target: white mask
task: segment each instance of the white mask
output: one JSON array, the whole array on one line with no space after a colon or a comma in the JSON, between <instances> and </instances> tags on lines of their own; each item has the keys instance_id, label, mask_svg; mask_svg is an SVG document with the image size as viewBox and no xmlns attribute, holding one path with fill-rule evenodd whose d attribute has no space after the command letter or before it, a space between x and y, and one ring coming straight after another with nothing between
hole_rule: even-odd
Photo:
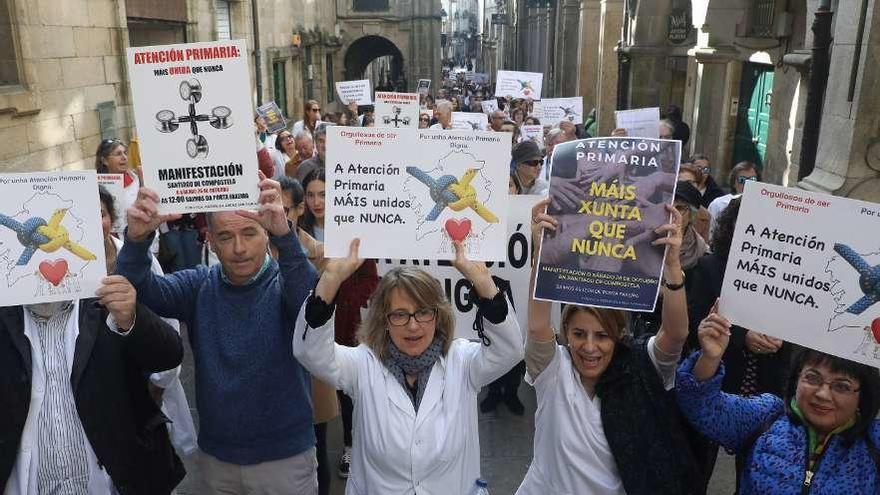
<instances>
[{"instance_id":1,"label":"white mask","mask_svg":"<svg viewBox=\"0 0 880 495\"><path fill-rule=\"evenodd\" d=\"M46 319L48 319L69 307L72 303L72 301L60 301L56 302L42 303L27 305L24 307L34 315Z\"/></svg>"}]
</instances>

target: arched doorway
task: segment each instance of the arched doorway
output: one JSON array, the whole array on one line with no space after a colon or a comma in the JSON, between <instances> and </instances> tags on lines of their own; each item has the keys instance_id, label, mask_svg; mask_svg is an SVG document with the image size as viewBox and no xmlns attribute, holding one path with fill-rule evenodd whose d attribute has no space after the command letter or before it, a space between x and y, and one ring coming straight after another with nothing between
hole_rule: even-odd
<instances>
[{"instance_id":1,"label":"arched doorway","mask_svg":"<svg viewBox=\"0 0 880 495\"><path fill-rule=\"evenodd\" d=\"M385 37L371 35L360 38L351 44L345 53L345 75L347 80L370 79L374 88L382 90L389 90L406 91L407 83L404 73L404 62L403 55L396 45Z\"/></svg>"}]
</instances>

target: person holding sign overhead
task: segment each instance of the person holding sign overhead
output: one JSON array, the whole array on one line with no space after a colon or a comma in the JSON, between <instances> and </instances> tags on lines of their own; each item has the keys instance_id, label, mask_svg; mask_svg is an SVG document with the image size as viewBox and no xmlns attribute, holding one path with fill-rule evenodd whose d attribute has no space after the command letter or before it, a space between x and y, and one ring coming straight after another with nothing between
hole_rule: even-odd
<instances>
[{"instance_id":1,"label":"person holding sign overhead","mask_svg":"<svg viewBox=\"0 0 880 495\"><path fill-rule=\"evenodd\" d=\"M717 302L712 311L699 325L699 340L702 349L687 359L678 370L676 391L681 409L694 426L704 434L745 458L744 469L738 481L738 494L837 494L880 493L880 422L876 419L880 405L880 372L875 368L810 349L803 349L788 370L788 384L782 397L771 394L747 397L723 392L721 386L725 373L722 359L731 337L731 323L717 312Z\"/></svg>"},{"instance_id":2,"label":"person holding sign overhead","mask_svg":"<svg viewBox=\"0 0 880 495\"><path fill-rule=\"evenodd\" d=\"M399 267L387 273L380 281L360 331L360 346L353 348L335 344L332 317L340 285L356 271L363 261L358 257L359 239L353 240L348 257L331 260L299 316L294 335L293 352L310 372L354 398L355 422L351 469L346 494L465 494L480 475L480 454L477 418L477 398L480 388L502 375L523 358L522 337L511 306L483 263L466 260L462 243L455 242L456 257L453 264L474 286L471 296L478 308L476 325L483 344L455 337L453 309L439 281L416 267Z\"/></svg>"},{"instance_id":3,"label":"person holding sign overhead","mask_svg":"<svg viewBox=\"0 0 880 495\"><path fill-rule=\"evenodd\" d=\"M626 332L626 313L618 310L568 304L563 312L560 335L566 345L558 345L551 324L551 302L531 298L529 302L529 323L525 354L527 381L536 388L538 405L535 421L534 458L517 495L544 495L548 493L588 494L679 495L693 492L692 459L670 390L674 387L676 366L688 332L684 279L679 254L681 243L681 216L672 206L666 205L674 221L657 228L653 245L666 246L663 316L661 328L655 336L634 341ZM546 198L533 208L533 242L539 244L543 229L556 230L559 221L544 212L550 201ZM532 287L536 277L533 268Z\"/></svg>"}]
</instances>

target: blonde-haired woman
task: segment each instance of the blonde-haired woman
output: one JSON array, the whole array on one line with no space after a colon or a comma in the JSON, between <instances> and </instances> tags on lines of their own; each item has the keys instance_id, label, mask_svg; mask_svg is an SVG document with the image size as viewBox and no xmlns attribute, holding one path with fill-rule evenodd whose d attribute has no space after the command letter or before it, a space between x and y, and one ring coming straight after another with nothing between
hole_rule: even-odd
<instances>
[{"instance_id":1,"label":"blonde-haired woman","mask_svg":"<svg viewBox=\"0 0 880 495\"><path fill-rule=\"evenodd\" d=\"M421 269L410 267L396 268L384 276L374 294L360 332L360 344L356 349L334 344L333 303L340 285L363 263L358 257L359 240L353 241L349 257L329 261L313 295L306 302L296 325L293 347L296 358L319 379L346 392L354 401L354 436L351 468L346 494L467 493L480 475L480 455L477 416L477 395L481 388L505 373L523 358L522 336L514 314L502 292L497 287L484 263L467 261L461 245L457 242L454 266L473 284L479 322L486 326L482 338L488 345L455 337L455 317L439 282Z\"/></svg>"},{"instance_id":2,"label":"blonde-haired woman","mask_svg":"<svg viewBox=\"0 0 880 495\"><path fill-rule=\"evenodd\" d=\"M681 215L671 206L666 207L673 220L655 230L654 245L666 247L662 323L657 335L633 341L626 330L627 314L619 310L571 305L563 312L561 333L566 343L558 346L552 329L550 303L534 299L529 302L529 326L525 351L528 383L535 387L538 405L535 420L534 458L517 495L573 494L685 495L695 493L693 460L683 432L673 394L676 367L689 330L683 276L679 256L681 241ZM559 221L544 212L550 199L538 203L532 210L534 242L540 237L542 229L555 230Z\"/></svg>"}]
</instances>

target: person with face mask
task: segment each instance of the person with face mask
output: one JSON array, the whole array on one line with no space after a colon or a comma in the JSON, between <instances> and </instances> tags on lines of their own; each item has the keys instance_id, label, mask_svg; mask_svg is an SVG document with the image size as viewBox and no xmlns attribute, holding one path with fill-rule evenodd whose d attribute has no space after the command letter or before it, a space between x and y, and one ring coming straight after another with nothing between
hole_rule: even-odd
<instances>
[{"instance_id":1,"label":"person with face mask","mask_svg":"<svg viewBox=\"0 0 880 495\"><path fill-rule=\"evenodd\" d=\"M664 277L662 326L655 336L634 340L626 332L627 313L617 310L567 304L562 315L560 336L566 344L558 346L551 323L551 303L532 298L529 302L525 358L527 369L526 381L536 388L538 404L535 422L534 459L517 495L543 495L548 493L658 495L678 495L692 493L691 467L692 460L685 437L677 420L677 409L672 393L677 363L688 334L688 326L684 280L679 254L681 243L681 215L671 206L666 206L674 221L657 229L654 245L666 247ZM544 212L550 200L545 198L532 209L534 246L539 244L543 229L555 230L559 222ZM533 267L532 288L536 281Z\"/></svg>"},{"instance_id":2,"label":"person with face mask","mask_svg":"<svg viewBox=\"0 0 880 495\"><path fill-rule=\"evenodd\" d=\"M158 215L158 194L148 188L142 188L133 207L129 209L125 242L117 257L117 272L127 277L138 288L138 298L161 315L186 323L194 355L196 398L200 422L198 459L202 485L198 493L294 493L308 495L317 494L315 443L308 374L290 352L291 332L299 309L314 284L316 276L285 213L280 185L260 172L260 210L207 213L208 241L221 263L208 268L202 266L162 276L153 273L145 249L159 224L173 216ZM270 243L279 251L277 260L268 255Z\"/></svg>"},{"instance_id":3,"label":"person with face mask","mask_svg":"<svg viewBox=\"0 0 880 495\"><path fill-rule=\"evenodd\" d=\"M452 307L439 281L416 267L398 267L384 275L372 297L365 321L360 327L358 347L349 347L335 343L332 317L339 288L364 262L358 256L359 240L353 240L348 258L330 259L313 294L304 305L295 328L293 352L310 372L346 393L353 401L355 423L351 464L346 494L466 494L480 475L480 454L477 415L477 396L481 388L502 375L522 359L522 338L514 313L483 262L467 261L462 244L455 242L456 257L453 264L474 286L471 297L478 309L476 327L483 343L457 338Z\"/></svg>"},{"instance_id":4,"label":"person with face mask","mask_svg":"<svg viewBox=\"0 0 880 495\"><path fill-rule=\"evenodd\" d=\"M104 279L94 298L0 308L0 490L4 495L79 494L102 495L125 493L142 495L171 493L186 473L171 444L165 425L167 420L148 392L149 374L176 368L183 359L183 345L177 332L147 308L136 303L136 291L124 277L114 274Z\"/></svg>"}]
</instances>

